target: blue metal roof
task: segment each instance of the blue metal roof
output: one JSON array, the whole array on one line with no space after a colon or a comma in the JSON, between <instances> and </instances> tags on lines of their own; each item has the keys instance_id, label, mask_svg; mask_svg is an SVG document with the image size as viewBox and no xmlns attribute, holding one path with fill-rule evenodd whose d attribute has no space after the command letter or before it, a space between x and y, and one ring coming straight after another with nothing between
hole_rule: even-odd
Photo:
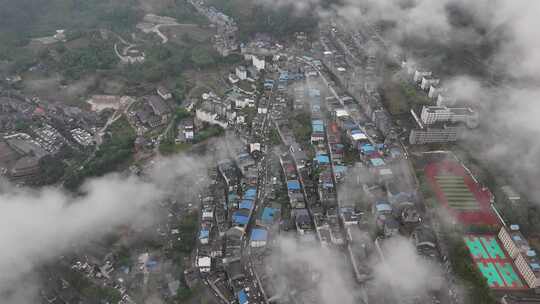
<instances>
[{"instance_id":1,"label":"blue metal roof","mask_svg":"<svg viewBox=\"0 0 540 304\"><path fill-rule=\"evenodd\" d=\"M315 119L317 120L312 120L312 125L324 125L324 122L321 120Z\"/></svg>"},{"instance_id":2,"label":"blue metal roof","mask_svg":"<svg viewBox=\"0 0 540 304\"><path fill-rule=\"evenodd\" d=\"M244 290L240 290L237 294L237 296L239 304L247 304L248 302L248 298L246 292Z\"/></svg>"},{"instance_id":3,"label":"blue metal roof","mask_svg":"<svg viewBox=\"0 0 540 304\"><path fill-rule=\"evenodd\" d=\"M317 132L320 133L324 132L324 129L323 125L312 125L313 132Z\"/></svg>"},{"instance_id":4,"label":"blue metal roof","mask_svg":"<svg viewBox=\"0 0 540 304\"><path fill-rule=\"evenodd\" d=\"M352 121L345 121L343 124L344 129L353 129L357 127L356 123L355 123Z\"/></svg>"},{"instance_id":5,"label":"blue metal roof","mask_svg":"<svg viewBox=\"0 0 540 304\"><path fill-rule=\"evenodd\" d=\"M287 181L287 186L288 190L299 190L301 189L299 181L295 180L289 180L291 181Z\"/></svg>"},{"instance_id":6,"label":"blue metal roof","mask_svg":"<svg viewBox=\"0 0 540 304\"><path fill-rule=\"evenodd\" d=\"M317 158L316 159L318 163L323 164L328 164L329 162L329 157L326 155L319 155L315 157Z\"/></svg>"},{"instance_id":7,"label":"blue metal roof","mask_svg":"<svg viewBox=\"0 0 540 304\"><path fill-rule=\"evenodd\" d=\"M233 220L235 224L242 225L247 225L249 221L249 218L246 216L235 216L237 215L233 216Z\"/></svg>"},{"instance_id":8,"label":"blue metal roof","mask_svg":"<svg viewBox=\"0 0 540 304\"><path fill-rule=\"evenodd\" d=\"M308 92L310 97L319 97L320 95L320 91L316 89L309 89Z\"/></svg>"},{"instance_id":9,"label":"blue metal roof","mask_svg":"<svg viewBox=\"0 0 540 304\"><path fill-rule=\"evenodd\" d=\"M324 182L323 184L323 188L330 189L330 188L334 188L334 184L331 182Z\"/></svg>"},{"instance_id":10,"label":"blue metal roof","mask_svg":"<svg viewBox=\"0 0 540 304\"><path fill-rule=\"evenodd\" d=\"M248 188L244 194L244 198L247 199L254 199L256 196L257 191L256 188Z\"/></svg>"},{"instance_id":11,"label":"blue metal roof","mask_svg":"<svg viewBox=\"0 0 540 304\"><path fill-rule=\"evenodd\" d=\"M383 204L378 204L376 205L376 209L378 212L391 211L392 211L392 209L390 205L385 203L381 203Z\"/></svg>"},{"instance_id":12,"label":"blue metal roof","mask_svg":"<svg viewBox=\"0 0 540 304\"><path fill-rule=\"evenodd\" d=\"M228 201L231 202L232 202L238 199L238 195L235 193L229 193L228 196Z\"/></svg>"},{"instance_id":13,"label":"blue metal roof","mask_svg":"<svg viewBox=\"0 0 540 304\"><path fill-rule=\"evenodd\" d=\"M253 207L253 202L254 201L245 199L241 201L239 205L239 209L246 209L251 210Z\"/></svg>"},{"instance_id":14,"label":"blue metal roof","mask_svg":"<svg viewBox=\"0 0 540 304\"><path fill-rule=\"evenodd\" d=\"M200 239L208 238L209 236L209 230L203 229L201 231L200 229L199 238Z\"/></svg>"},{"instance_id":15,"label":"blue metal roof","mask_svg":"<svg viewBox=\"0 0 540 304\"><path fill-rule=\"evenodd\" d=\"M346 172L347 168L346 166L340 165L335 165L334 168L334 172L337 173L342 173Z\"/></svg>"},{"instance_id":16,"label":"blue metal roof","mask_svg":"<svg viewBox=\"0 0 540 304\"><path fill-rule=\"evenodd\" d=\"M384 160L380 158L374 158L370 159L370 161L372 165L377 167L382 166L386 165L385 164Z\"/></svg>"},{"instance_id":17,"label":"blue metal roof","mask_svg":"<svg viewBox=\"0 0 540 304\"><path fill-rule=\"evenodd\" d=\"M268 233L265 229L257 228L255 229L253 229L251 235L251 240L254 241L263 241L267 240L268 234Z\"/></svg>"},{"instance_id":18,"label":"blue metal roof","mask_svg":"<svg viewBox=\"0 0 540 304\"><path fill-rule=\"evenodd\" d=\"M273 208L267 207L266 206L263 210L263 212L261 218L263 222L267 224L271 224L274 220L274 214L277 210Z\"/></svg>"},{"instance_id":19,"label":"blue metal roof","mask_svg":"<svg viewBox=\"0 0 540 304\"><path fill-rule=\"evenodd\" d=\"M238 154L237 157L239 160L243 160L251 158L251 155L248 153L245 152Z\"/></svg>"},{"instance_id":20,"label":"blue metal roof","mask_svg":"<svg viewBox=\"0 0 540 304\"><path fill-rule=\"evenodd\" d=\"M375 148L370 144L363 144L360 148L360 149L363 153L367 153L375 151Z\"/></svg>"},{"instance_id":21,"label":"blue metal roof","mask_svg":"<svg viewBox=\"0 0 540 304\"><path fill-rule=\"evenodd\" d=\"M353 208L349 207L340 207L339 209L340 213L351 212L355 211L354 210Z\"/></svg>"},{"instance_id":22,"label":"blue metal roof","mask_svg":"<svg viewBox=\"0 0 540 304\"><path fill-rule=\"evenodd\" d=\"M245 210L239 210L235 212L232 217L233 221L235 224L246 225L249 221L249 215L246 214Z\"/></svg>"}]
</instances>

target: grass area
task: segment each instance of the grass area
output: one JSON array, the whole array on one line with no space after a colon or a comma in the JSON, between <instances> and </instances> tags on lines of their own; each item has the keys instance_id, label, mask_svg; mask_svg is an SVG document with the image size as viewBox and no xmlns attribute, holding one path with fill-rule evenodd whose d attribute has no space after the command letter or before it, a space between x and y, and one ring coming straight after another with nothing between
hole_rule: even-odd
<instances>
[{"instance_id":1,"label":"grass area","mask_svg":"<svg viewBox=\"0 0 540 304\"><path fill-rule=\"evenodd\" d=\"M180 108L180 107L176 109L172 128L170 128L168 133L164 135L164 137L160 143L159 150L163 155L168 155L182 152L190 148L192 145L188 143L176 143L176 138L178 134L177 126L180 122L183 119L192 117L192 113L188 112L185 108Z\"/></svg>"},{"instance_id":2,"label":"grass area","mask_svg":"<svg viewBox=\"0 0 540 304\"><path fill-rule=\"evenodd\" d=\"M357 149L355 149L352 145L348 144L345 144L345 146L343 158L343 163L347 165L353 165L361 160Z\"/></svg>"},{"instance_id":3,"label":"grass area","mask_svg":"<svg viewBox=\"0 0 540 304\"><path fill-rule=\"evenodd\" d=\"M393 115L397 115L407 113L410 109L410 107L407 96L405 95L403 90L401 86L391 80L383 82L383 91L382 100L389 112Z\"/></svg>"},{"instance_id":4,"label":"grass area","mask_svg":"<svg viewBox=\"0 0 540 304\"><path fill-rule=\"evenodd\" d=\"M273 146L277 146L281 144L281 138L280 138L278 130L276 128L272 128L269 135L270 143Z\"/></svg>"},{"instance_id":5,"label":"grass area","mask_svg":"<svg viewBox=\"0 0 540 304\"><path fill-rule=\"evenodd\" d=\"M410 107L413 107L419 105L429 105L432 103L431 101L426 94L420 91L413 85L403 80L400 84L401 91L402 93L405 97Z\"/></svg>"},{"instance_id":6,"label":"grass area","mask_svg":"<svg viewBox=\"0 0 540 304\"><path fill-rule=\"evenodd\" d=\"M294 9L293 4L286 4L278 6L263 5L255 1L233 0L209 0L207 3L218 8L228 15L234 18L238 22L241 39L244 39L253 34L259 32L264 32L269 33L281 39L298 31L311 32L317 28L317 18L312 14L309 8L305 10L301 11Z\"/></svg>"},{"instance_id":7,"label":"grass area","mask_svg":"<svg viewBox=\"0 0 540 304\"><path fill-rule=\"evenodd\" d=\"M206 140L212 137L222 136L225 132L225 131L222 127L215 125L210 125L212 126L208 126L201 130L196 131L196 133L194 137L194 143L198 143Z\"/></svg>"},{"instance_id":8,"label":"grass area","mask_svg":"<svg viewBox=\"0 0 540 304\"><path fill-rule=\"evenodd\" d=\"M187 150L192 147L192 144L186 143L169 143L161 142L159 148L160 153L164 155L170 155L175 154L186 151Z\"/></svg>"},{"instance_id":9,"label":"grass area","mask_svg":"<svg viewBox=\"0 0 540 304\"><path fill-rule=\"evenodd\" d=\"M197 25L185 24L176 26L164 27L163 26L160 30L169 38L171 42L181 45L191 44L194 42L201 43L210 40L214 34L214 30L210 28ZM180 20L180 22L185 22L184 20Z\"/></svg>"},{"instance_id":10,"label":"grass area","mask_svg":"<svg viewBox=\"0 0 540 304\"><path fill-rule=\"evenodd\" d=\"M210 68L204 70L192 69L185 70L183 74L185 80L193 85L195 89L189 94L195 97L200 97L204 93L211 91L215 92L217 95L221 96L225 93L225 89L229 87L226 81L224 80L222 75L226 75L226 70L221 67L217 66L216 67Z\"/></svg>"},{"instance_id":11,"label":"grass area","mask_svg":"<svg viewBox=\"0 0 540 304\"><path fill-rule=\"evenodd\" d=\"M299 113L292 118L290 122L292 126L292 130L296 139L300 142L309 142L311 139L311 131L312 133L311 124L311 120L310 116L306 113Z\"/></svg>"},{"instance_id":12,"label":"grass area","mask_svg":"<svg viewBox=\"0 0 540 304\"><path fill-rule=\"evenodd\" d=\"M193 6L185 0L167 0L155 1L139 0L147 12L150 11L154 13L159 15L171 17L177 19L181 23L192 23L200 25L206 25L209 23L205 17L198 14ZM155 5L157 1L160 5ZM144 7L146 5L149 7Z\"/></svg>"},{"instance_id":13,"label":"grass area","mask_svg":"<svg viewBox=\"0 0 540 304\"><path fill-rule=\"evenodd\" d=\"M257 109L255 108L248 107L244 108L239 111L240 115L241 115L245 116L245 120L246 124L251 125L253 121L253 120L257 114Z\"/></svg>"},{"instance_id":14,"label":"grass area","mask_svg":"<svg viewBox=\"0 0 540 304\"><path fill-rule=\"evenodd\" d=\"M112 51L113 47L113 40L106 40L93 36L92 35L89 43L86 47L68 49L61 45L56 48L61 55L58 68L67 79L72 80L76 80L80 79L82 75L94 72L97 70L108 70L113 68L119 60Z\"/></svg>"},{"instance_id":15,"label":"grass area","mask_svg":"<svg viewBox=\"0 0 540 304\"><path fill-rule=\"evenodd\" d=\"M0 23L0 58L15 60L28 60L28 58L21 58L21 46L26 45L31 38L47 36L51 36L59 29L65 29L70 33L102 28L123 32L133 28L141 15L137 9L137 0L125 0L121 1L109 0L80 1L62 0L49 0L45 1L23 0L14 1L0 0Z\"/></svg>"},{"instance_id":16,"label":"grass area","mask_svg":"<svg viewBox=\"0 0 540 304\"><path fill-rule=\"evenodd\" d=\"M179 231L178 237L177 237L172 245L173 248L172 253L173 257L171 258L178 264L182 264L182 259L185 255L189 255L195 248L196 244L196 240L199 224L198 225L199 214L196 212L192 212L185 215L179 223L177 227L171 227L171 229L178 229Z\"/></svg>"},{"instance_id":17,"label":"grass area","mask_svg":"<svg viewBox=\"0 0 540 304\"><path fill-rule=\"evenodd\" d=\"M121 296L119 291L113 288L96 285L93 283L81 273L77 272L76 271L62 266L56 270L62 273L62 277L72 288L81 293L88 302L95 303L105 302L112 303L116 303L120 300Z\"/></svg>"},{"instance_id":18,"label":"grass area","mask_svg":"<svg viewBox=\"0 0 540 304\"><path fill-rule=\"evenodd\" d=\"M453 209L460 210L479 210L480 208L476 199L469 189L464 180L463 176L443 175L439 175L435 177L437 182L448 202L448 206Z\"/></svg>"}]
</instances>

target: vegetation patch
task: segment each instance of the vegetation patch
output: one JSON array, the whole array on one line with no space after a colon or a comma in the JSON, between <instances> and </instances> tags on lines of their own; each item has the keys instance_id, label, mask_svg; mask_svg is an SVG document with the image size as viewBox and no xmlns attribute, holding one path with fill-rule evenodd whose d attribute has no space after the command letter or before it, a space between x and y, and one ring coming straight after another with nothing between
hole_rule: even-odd
<instances>
[{"instance_id":1,"label":"vegetation patch","mask_svg":"<svg viewBox=\"0 0 540 304\"><path fill-rule=\"evenodd\" d=\"M64 185L67 189L76 190L84 181L87 177L101 176L117 169L123 164L130 160L133 153L133 146L136 136L135 132L125 117L121 117L108 127L107 133L104 137L103 142L95 153L94 157L92 158L79 168L74 168L66 178Z\"/></svg>"}]
</instances>

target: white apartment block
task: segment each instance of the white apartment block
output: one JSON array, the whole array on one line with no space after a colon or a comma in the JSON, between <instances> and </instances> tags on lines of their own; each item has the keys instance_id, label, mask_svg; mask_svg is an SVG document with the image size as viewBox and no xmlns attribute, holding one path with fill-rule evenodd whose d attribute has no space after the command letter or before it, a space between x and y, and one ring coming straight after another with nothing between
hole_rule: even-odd
<instances>
[{"instance_id":1,"label":"white apartment block","mask_svg":"<svg viewBox=\"0 0 540 304\"><path fill-rule=\"evenodd\" d=\"M519 226L515 225L511 225L509 230L504 227L499 231L498 236L506 251L511 258L514 259L519 255L520 249L518 248L518 244L522 245L526 245L526 241L519 231ZM519 244L524 243L525 244Z\"/></svg>"},{"instance_id":2,"label":"white apartment block","mask_svg":"<svg viewBox=\"0 0 540 304\"><path fill-rule=\"evenodd\" d=\"M421 89L425 91L429 90L432 85L438 85L440 82L441 81L437 78L436 78L429 76L424 76L421 81L420 86Z\"/></svg>"},{"instance_id":3,"label":"white apartment block","mask_svg":"<svg viewBox=\"0 0 540 304\"><path fill-rule=\"evenodd\" d=\"M446 92L446 89L438 87L437 85L431 85L428 92L428 97L432 99L438 99L438 96L441 94Z\"/></svg>"},{"instance_id":4,"label":"white apartment block","mask_svg":"<svg viewBox=\"0 0 540 304\"><path fill-rule=\"evenodd\" d=\"M452 142L457 141L461 135L463 131L464 127L460 125L453 125L445 124L439 127L427 127L416 129L412 129L409 135L409 140L410 144L418 144L435 143Z\"/></svg>"},{"instance_id":5,"label":"white apartment block","mask_svg":"<svg viewBox=\"0 0 540 304\"><path fill-rule=\"evenodd\" d=\"M510 225L510 229L502 227L498 235L500 241L508 254L514 262L515 266L530 288L535 288L540 287L540 261L535 251L531 249L528 242L520 231L518 225Z\"/></svg>"},{"instance_id":6,"label":"white apartment block","mask_svg":"<svg viewBox=\"0 0 540 304\"><path fill-rule=\"evenodd\" d=\"M421 71L417 70L414 72L413 81L417 83L421 81L423 77L430 76L432 76L432 72L430 71Z\"/></svg>"},{"instance_id":7,"label":"white apartment block","mask_svg":"<svg viewBox=\"0 0 540 304\"><path fill-rule=\"evenodd\" d=\"M264 70L265 68L265 61L264 57L260 58L258 56L254 55L252 57L252 63L255 68L259 71Z\"/></svg>"},{"instance_id":8,"label":"white apartment block","mask_svg":"<svg viewBox=\"0 0 540 304\"><path fill-rule=\"evenodd\" d=\"M525 253L520 253L514 262L516 267L530 288L535 288L540 287L540 265L535 251L531 250Z\"/></svg>"},{"instance_id":9,"label":"white apartment block","mask_svg":"<svg viewBox=\"0 0 540 304\"><path fill-rule=\"evenodd\" d=\"M243 66L237 66L235 72L236 72L236 76L241 80L246 80L247 78L247 69Z\"/></svg>"},{"instance_id":10,"label":"white apartment block","mask_svg":"<svg viewBox=\"0 0 540 304\"><path fill-rule=\"evenodd\" d=\"M453 123L460 122L466 123L468 127L473 128L478 126L479 121L478 114L470 108L451 108L443 106L424 106L422 109L421 115L420 117L423 124L428 125L434 124L440 122L449 122Z\"/></svg>"}]
</instances>

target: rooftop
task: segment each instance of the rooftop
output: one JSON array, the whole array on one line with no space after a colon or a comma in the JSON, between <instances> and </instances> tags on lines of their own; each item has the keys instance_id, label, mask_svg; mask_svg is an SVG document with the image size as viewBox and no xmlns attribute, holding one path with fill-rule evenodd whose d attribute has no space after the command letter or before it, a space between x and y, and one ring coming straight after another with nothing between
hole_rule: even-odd
<instances>
[{"instance_id":1,"label":"rooftop","mask_svg":"<svg viewBox=\"0 0 540 304\"><path fill-rule=\"evenodd\" d=\"M249 200L245 199L241 201L239 205L239 209L246 209L250 210L252 209L254 204L252 200Z\"/></svg>"},{"instance_id":2,"label":"rooftop","mask_svg":"<svg viewBox=\"0 0 540 304\"><path fill-rule=\"evenodd\" d=\"M251 236L251 240L254 241L266 241L268 237L268 233L266 229L260 228L256 228L252 230Z\"/></svg>"},{"instance_id":3,"label":"rooftop","mask_svg":"<svg viewBox=\"0 0 540 304\"><path fill-rule=\"evenodd\" d=\"M295 180L291 180L287 181L287 189L290 190L299 190L301 189L299 181Z\"/></svg>"},{"instance_id":4,"label":"rooftop","mask_svg":"<svg viewBox=\"0 0 540 304\"><path fill-rule=\"evenodd\" d=\"M147 97L147 99L154 113L159 116L167 114L171 112L170 108L162 99L157 96L152 95L152 96Z\"/></svg>"}]
</instances>

